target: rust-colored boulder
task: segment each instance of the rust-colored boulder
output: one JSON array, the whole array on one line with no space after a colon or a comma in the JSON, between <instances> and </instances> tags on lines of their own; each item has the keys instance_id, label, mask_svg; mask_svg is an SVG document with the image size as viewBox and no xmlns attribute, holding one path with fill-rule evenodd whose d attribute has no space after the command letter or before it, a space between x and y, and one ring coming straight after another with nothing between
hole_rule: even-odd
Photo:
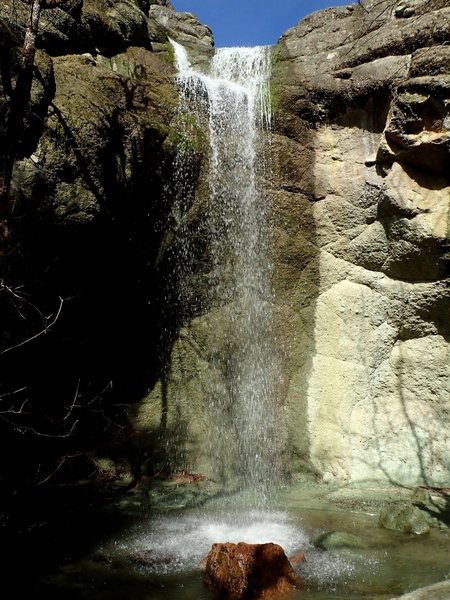
<instances>
[{"instance_id":1,"label":"rust-colored boulder","mask_svg":"<svg viewBox=\"0 0 450 600\"><path fill-rule=\"evenodd\" d=\"M222 543L214 544L206 559L206 571L204 580L207 587L222 597L231 600L265 600L277 598L303 585L302 581L295 572L283 550L279 545L273 543L261 544L249 544L241 542L237 544L229 543Z\"/></svg>"}]
</instances>

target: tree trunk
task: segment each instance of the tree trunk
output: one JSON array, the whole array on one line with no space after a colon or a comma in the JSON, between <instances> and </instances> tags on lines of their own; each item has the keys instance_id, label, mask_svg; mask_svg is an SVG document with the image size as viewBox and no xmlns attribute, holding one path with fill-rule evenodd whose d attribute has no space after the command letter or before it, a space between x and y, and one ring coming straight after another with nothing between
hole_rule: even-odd
<instances>
[{"instance_id":1,"label":"tree trunk","mask_svg":"<svg viewBox=\"0 0 450 600\"><path fill-rule=\"evenodd\" d=\"M42 4L42 0L33 0L30 11L29 19L26 29L22 54L21 67L14 90L12 90L8 99L8 114L1 143L2 149L0 157L0 268L3 269L8 245L11 235L9 223L11 212L9 197L12 172L17 153L18 147L22 139L24 131L24 119L30 98L36 48L36 41Z\"/></svg>"}]
</instances>

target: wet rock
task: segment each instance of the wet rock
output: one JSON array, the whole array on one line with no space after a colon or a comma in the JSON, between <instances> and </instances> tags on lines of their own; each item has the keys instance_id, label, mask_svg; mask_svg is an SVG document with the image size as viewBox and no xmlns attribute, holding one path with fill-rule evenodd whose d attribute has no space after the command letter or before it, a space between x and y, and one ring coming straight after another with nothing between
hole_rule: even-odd
<instances>
[{"instance_id":1,"label":"wet rock","mask_svg":"<svg viewBox=\"0 0 450 600\"><path fill-rule=\"evenodd\" d=\"M211 50L214 44L211 31L208 26L201 24L197 18L190 13L184 12L178 13L165 6L155 5L151 5L149 13L150 19L152 19L165 29L169 37L182 44L196 50L205 51Z\"/></svg>"},{"instance_id":2,"label":"wet rock","mask_svg":"<svg viewBox=\"0 0 450 600\"><path fill-rule=\"evenodd\" d=\"M214 544L206 560L206 571L204 581L208 588L217 593L223 598L231 600L250 599L261 599L277 598L302 585L302 581L296 574L280 545L269 543L265 544L227 543Z\"/></svg>"},{"instance_id":3,"label":"wet rock","mask_svg":"<svg viewBox=\"0 0 450 600\"><path fill-rule=\"evenodd\" d=\"M367 548L366 542L358 536L351 533L340 531L330 531L321 534L313 540L313 544L317 547L324 550L361 549Z\"/></svg>"},{"instance_id":4,"label":"wet rock","mask_svg":"<svg viewBox=\"0 0 450 600\"><path fill-rule=\"evenodd\" d=\"M414 591L403 595L391 600L447 600L450 596L450 581L443 581Z\"/></svg>"},{"instance_id":5,"label":"wet rock","mask_svg":"<svg viewBox=\"0 0 450 600\"><path fill-rule=\"evenodd\" d=\"M410 533L418 535L429 533L430 529L430 525L427 515L416 506L404 503L398 504L389 504L380 512L379 519L379 525L387 529L406 533Z\"/></svg>"},{"instance_id":6,"label":"wet rock","mask_svg":"<svg viewBox=\"0 0 450 600\"><path fill-rule=\"evenodd\" d=\"M306 558L304 553L302 552L298 552L292 556L289 557L289 562L290 562L292 566L296 566L306 562Z\"/></svg>"}]
</instances>

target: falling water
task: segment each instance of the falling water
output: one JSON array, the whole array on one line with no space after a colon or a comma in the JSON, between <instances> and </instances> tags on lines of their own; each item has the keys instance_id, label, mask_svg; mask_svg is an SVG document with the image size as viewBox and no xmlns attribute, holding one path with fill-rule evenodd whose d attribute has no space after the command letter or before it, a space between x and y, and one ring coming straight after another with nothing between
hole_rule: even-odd
<instances>
[{"instance_id":1,"label":"falling water","mask_svg":"<svg viewBox=\"0 0 450 600\"><path fill-rule=\"evenodd\" d=\"M208 75L192 69L184 49L174 42L179 73L181 123L188 129L198 123L207 125L209 144L207 198L201 205L201 236L209 242L208 262L209 294L199 312L214 313L215 318L204 318L203 324L214 323L219 331L203 337L216 347L208 349L210 380L208 403L208 423L211 430L210 458L215 466L214 480L220 480L230 493L228 505L220 496L199 504L198 508L158 515L147 521L118 545L119 551L146 558L146 569L160 574L194 571L215 542L279 543L288 555L305 549L313 573L326 573L327 579L351 573L354 563L328 553L325 564L321 554L309 546L307 536L298 518L275 509L271 503L270 487L279 479L280 464L279 417L276 410L278 373L272 323L268 237L268 214L258 181L264 176L264 161L259 148L265 130L271 125L268 88L270 57L267 48L233 48L219 50L214 57ZM180 144L172 198L180 248L175 255L180 262L176 270L180 285L178 301L182 303L195 296L190 281L196 270L191 262L195 250L190 244L193 233L183 216L195 201L189 177L189 143ZM188 307L184 316L188 322L190 316Z\"/></svg>"},{"instance_id":2,"label":"falling water","mask_svg":"<svg viewBox=\"0 0 450 600\"><path fill-rule=\"evenodd\" d=\"M185 48L173 42L177 62L181 104L181 110L206 123L209 135L208 200L204 216L207 224L211 270L210 298L221 305L226 324L221 357L217 358L223 377L221 382L211 388L210 406L212 431L211 456L217 476L231 488L256 492L253 501L259 508L266 503L269 486L277 478L279 447L276 433L279 422L276 413L277 372L272 327L267 211L258 181L263 174L264 161L259 146L261 131L269 129L271 120L269 87L270 67L270 49L266 47L218 49L212 59L209 75L191 68Z\"/></svg>"}]
</instances>

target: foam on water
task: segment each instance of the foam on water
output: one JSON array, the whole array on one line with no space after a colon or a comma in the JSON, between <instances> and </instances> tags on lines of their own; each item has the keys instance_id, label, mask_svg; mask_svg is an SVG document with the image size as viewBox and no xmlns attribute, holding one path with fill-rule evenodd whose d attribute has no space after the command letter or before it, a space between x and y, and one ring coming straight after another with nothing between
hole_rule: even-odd
<instances>
[{"instance_id":1,"label":"foam on water","mask_svg":"<svg viewBox=\"0 0 450 600\"><path fill-rule=\"evenodd\" d=\"M156 517L141 525L127 538L115 543L115 550L131 559L135 564L142 575L149 574L163 577L188 575L200 570L201 563L215 543L276 543L283 548L288 558L300 551L306 554L306 562L297 567L300 575L316 590L350 590L355 581L369 579L379 570L380 561L372 553L343 553L320 550L312 545L299 519L280 511L224 511L219 514L206 513L202 511L187 512Z\"/></svg>"},{"instance_id":2,"label":"foam on water","mask_svg":"<svg viewBox=\"0 0 450 600\"><path fill-rule=\"evenodd\" d=\"M235 543L243 542L250 543L276 543L283 547L287 556L305 547L308 543L306 535L293 518L281 512L231 511L216 515L209 515L203 512L192 512L179 515L163 516L152 520L145 527L119 543L121 549L132 555L147 553L147 569L160 573L188 571L198 569L200 561L205 557L214 543L228 542Z\"/></svg>"}]
</instances>

